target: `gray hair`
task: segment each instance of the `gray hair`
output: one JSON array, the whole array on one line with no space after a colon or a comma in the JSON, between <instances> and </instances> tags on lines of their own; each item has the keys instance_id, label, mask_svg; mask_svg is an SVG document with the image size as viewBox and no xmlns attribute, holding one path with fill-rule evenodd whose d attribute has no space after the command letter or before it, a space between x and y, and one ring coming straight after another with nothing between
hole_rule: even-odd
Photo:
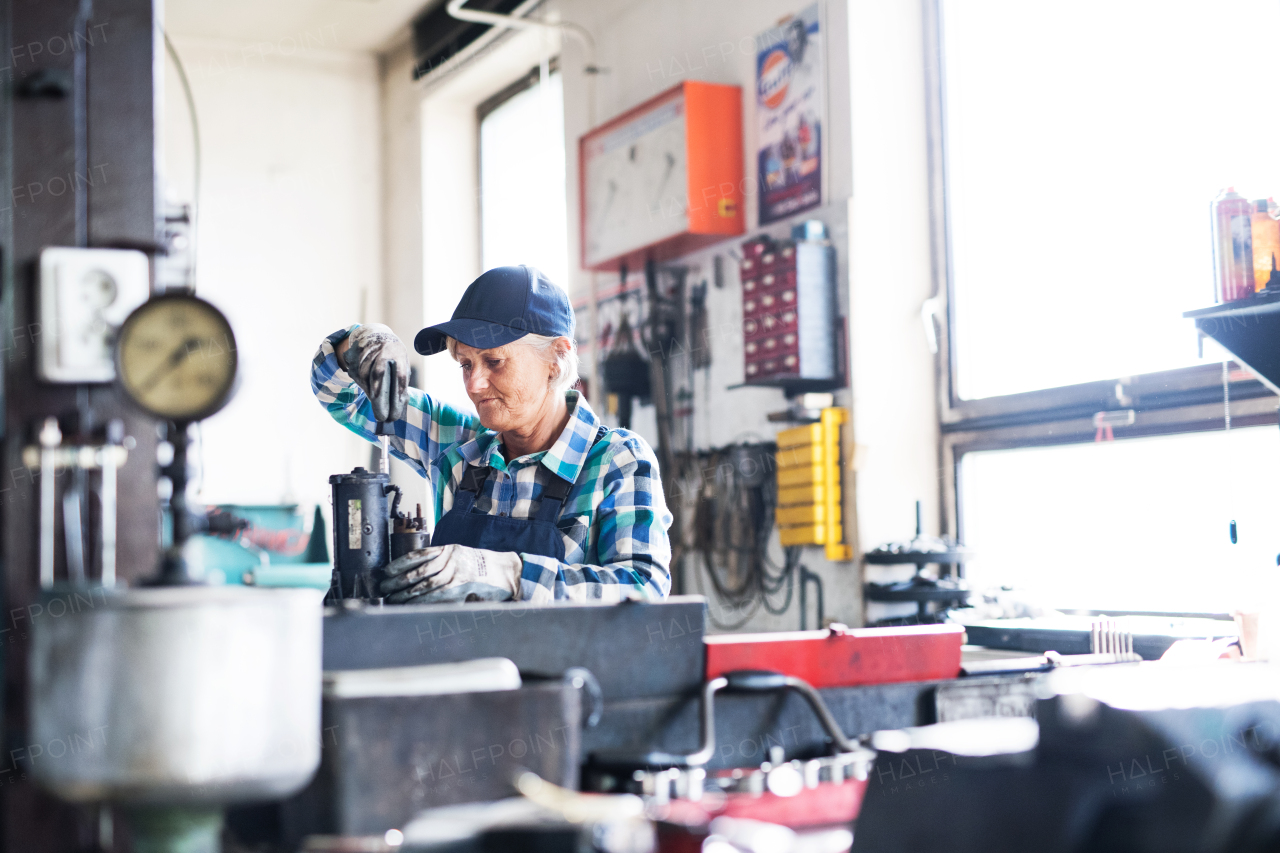
<instances>
[{"instance_id":1,"label":"gray hair","mask_svg":"<svg viewBox=\"0 0 1280 853\"><path fill-rule=\"evenodd\" d=\"M550 381L551 386L558 394L563 394L579 380L579 356L574 342L568 338L570 348L560 353L555 347L555 343L560 337L540 335L530 333L519 339L513 343L531 346L545 363L557 365L557 371ZM458 340L448 336L445 341L448 351L456 362Z\"/></svg>"}]
</instances>

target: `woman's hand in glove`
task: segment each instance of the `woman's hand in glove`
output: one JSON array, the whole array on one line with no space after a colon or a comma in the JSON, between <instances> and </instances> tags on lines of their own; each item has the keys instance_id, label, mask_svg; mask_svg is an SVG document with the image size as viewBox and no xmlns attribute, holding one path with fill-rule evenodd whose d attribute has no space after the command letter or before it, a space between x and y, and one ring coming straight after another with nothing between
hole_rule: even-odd
<instances>
[{"instance_id":1,"label":"woman's hand in glove","mask_svg":"<svg viewBox=\"0 0 1280 853\"><path fill-rule=\"evenodd\" d=\"M392 421L403 417L407 404L407 391L410 366L410 357L406 347L388 326L377 324L358 326L337 349L340 363L369 399L373 408L375 420ZM387 361L396 361L396 387L385 397L382 387Z\"/></svg>"},{"instance_id":2,"label":"woman's hand in glove","mask_svg":"<svg viewBox=\"0 0 1280 853\"><path fill-rule=\"evenodd\" d=\"M519 598L522 560L516 552L500 552L452 544L411 551L391 562L385 570L386 578L380 585L380 590L388 603L431 603L473 600L500 601Z\"/></svg>"}]
</instances>

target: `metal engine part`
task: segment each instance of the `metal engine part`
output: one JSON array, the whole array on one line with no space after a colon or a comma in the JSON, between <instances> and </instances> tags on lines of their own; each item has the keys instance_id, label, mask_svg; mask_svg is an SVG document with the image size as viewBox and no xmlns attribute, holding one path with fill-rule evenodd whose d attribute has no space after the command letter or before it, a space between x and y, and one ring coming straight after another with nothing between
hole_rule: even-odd
<instances>
[{"instance_id":1,"label":"metal engine part","mask_svg":"<svg viewBox=\"0 0 1280 853\"><path fill-rule=\"evenodd\" d=\"M415 515L411 517L401 514L396 515L392 520L392 532L390 538L390 559L394 560L411 551L428 547L430 543L430 536L426 529L426 523L421 510L421 504L416 504L415 509Z\"/></svg>"},{"instance_id":2,"label":"metal engine part","mask_svg":"<svg viewBox=\"0 0 1280 853\"><path fill-rule=\"evenodd\" d=\"M400 496L399 488L391 485L389 474L371 472L358 466L350 474L330 476L329 481L332 487L334 576L331 597L338 599L353 598L371 600L379 598L377 586L390 559L390 519L395 515ZM387 497L394 493L396 497L389 506Z\"/></svg>"},{"instance_id":3,"label":"metal engine part","mask_svg":"<svg viewBox=\"0 0 1280 853\"><path fill-rule=\"evenodd\" d=\"M101 587L46 593L32 628L30 742L45 745L42 756L27 756L31 772L41 786L70 801L157 805L209 805L286 796L306 785L320 761L321 595L314 590L176 586L113 591Z\"/></svg>"}]
</instances>

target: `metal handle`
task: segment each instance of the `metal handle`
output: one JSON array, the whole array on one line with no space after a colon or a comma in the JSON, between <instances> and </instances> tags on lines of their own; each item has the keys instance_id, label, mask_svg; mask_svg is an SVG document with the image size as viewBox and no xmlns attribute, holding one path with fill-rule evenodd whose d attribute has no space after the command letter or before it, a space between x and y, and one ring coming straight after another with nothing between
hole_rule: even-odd
<instances>
[{"instance_id":1,"label":"metal handle","mask_svg":"<svg viewBox=\"0 0 1280 853\"><path fill-rule=\"evenodd\" d=\"M40 471L40 516L39 561L41 587L47 589L55 583L56 474L61 469L75 470L79 474L93 470L100 470L101 540L101 584L108 587L114 586L116 579L117 515L117 495L118 469L124 465L134 440L124 435L122 421L113 421L108 424L107 444L62 446L62 435L55 418L47 418L40 428L38 445L24 448L22 458L25 467ZM83 514L87 508L78 498L80 486L63 496L69 570L72 581L84 583L89 567L83 548Z\"/></svg>"},{"instance_id":2,"label":"metal handle","mask_svg":"<svg viewBox=\"0 0 1280 853\"><path fill-rule=\"evenodd\" d=\"M102 462L101 477L101 493L100 500L102 516L101 545L102 550L100 583L108 589L116 585L117 515L117 475L115 455L105 449L100 453Z\"/></svg>"},{"instance_id":3,"label":"metal handle","mask_svg":"<svg viewBox=\"0 0 1280 853\"><path fill-rule=\"evenodd\" d=\"M382 381L377 398L371 401L374 417L376 422L375 433L379 435L387 435L391 433L390 423L393 419L393 409L395 401L398 381L398 367L396 361L390 360L385 363Z\"/></svg>"},{"instance_id":4,"label":"metal handle","mask_svg":"<svg viewBox=\"0 0 1280 853\"><path fill-rule=\"evenodd\" d=\"M48 417L44 421L38 436L40 448L40 544L39 559L41 588L48 589L54 585L55 547L55 451L61 443L62 437L56 417Z\"/></svg>"},{"instance_id":5,"label":"metal handle","mask_svg":"<svg viewBox=\"0 0 1280 853\"><path fill-rule=\"evenodd\" d=\"M386 362L378 400L372 402L375 419L374 433L380 437L379 441L381 452L379 466L379 473L389 475L390 448L389 437L393 432L392 422L398 376L398 368L394 359Z\"/></svg>"},{"instance_id":6,"label":"metal handle","mask_svg":"<svg viewBox=\"0 0 1280 853\"><path fill-rule=\"evenodd\" d=\"M805 698L839 753L854 753L863 749L847 738L819 694L810 684L796 677L768 671L738 670L705 682L702 689L701 724L701 748L694 752L682 755L656 751L638 755L621 753L601 752L593 755L593 760L608 765L691 768L705 766L715 754L714 696L722 690L741 692L767 692L790 689L798 692Z\"/></svg>"},{"instance_id":7,"label":"metal handle","mask_svg":"<svg viewBox=\"0 0 1280 853\"><path fill-rule=\"evenodd\" d=\"M598 725L604 710L604 701L602 688L598 680L590 670L584 667L571 667L564 672L564 680L577 689L581 690L587 701L587 710L583 717L582 728L593 728Z\"/></svg>"},{"instance_id":8,"label":"metal handle","mask_svg":"<svg viewBox=\"0 0 1280 853\"><path fill-rule=\"evenodd\" d=\"M67 574L73 585L82 586L86 582L87 574L85 559L84 534L85 524L82 518L82 500L83 490L86 486L83 469L76 469L75 474L75 484L63 491L62 502L64 544Z\"/></svg>"},{"instance_id":9,"label":"metal handle","mask_svg":"<svg viewBox=\"0 0 1280 853\"><path fill-rule=\"evenodd\" d=\"M780 673L764 671L736 671L725 674L725 689L733 691L752 692L791 689L801 694L806 700L840 753L856 751L859 747L847 739L839 725L830 712L820 694L807 682L801 679Z\"/></svg>"},{"instance_id":10,"label":"metal handle","mask_svg":"<svg viewBox=\"0 0 1280 853\"><path fill-rule=\"evenodd\" d=\"M733 691L747 692L779 690L787 687L787 676L780 673L767 671L741 670L728 673L724 676L726 681L725 689Z\"/></svg>"},{"instance_id":11,"label":"metal handle","mask_svg":"<svg viewBox=\"0 0 1280 853\"><path fill-rule=\"evenodd\" d=\"M787 686L800 693L806 699L839 753L848 753L858 751L860 747L847 738L829 710L821 696L811 685L800 679L787 676Z\"/></svg>"}]
</instances>

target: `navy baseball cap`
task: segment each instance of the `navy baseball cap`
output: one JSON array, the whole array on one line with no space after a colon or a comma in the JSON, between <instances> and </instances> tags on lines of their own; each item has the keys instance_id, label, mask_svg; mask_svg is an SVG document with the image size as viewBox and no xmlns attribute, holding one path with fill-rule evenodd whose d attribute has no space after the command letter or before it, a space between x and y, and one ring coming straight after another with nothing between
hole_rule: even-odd
<instances>
[{"instance_id":1,"label":"navy baseball cap","mask_svg":"<svg viewBox=\"0 0 1280 853\"><path fill-rule=\"evenodd\" d=\"M479 349L496 348L513 342L529 334L573 338L576 320L566 292L548 279L542 272L530 265L496 267L486 271L468 286L449 321L422 329L415 337L414 347L420 354L429 355L446 350L446 337Z\"/></svg>"}]
</instances>

